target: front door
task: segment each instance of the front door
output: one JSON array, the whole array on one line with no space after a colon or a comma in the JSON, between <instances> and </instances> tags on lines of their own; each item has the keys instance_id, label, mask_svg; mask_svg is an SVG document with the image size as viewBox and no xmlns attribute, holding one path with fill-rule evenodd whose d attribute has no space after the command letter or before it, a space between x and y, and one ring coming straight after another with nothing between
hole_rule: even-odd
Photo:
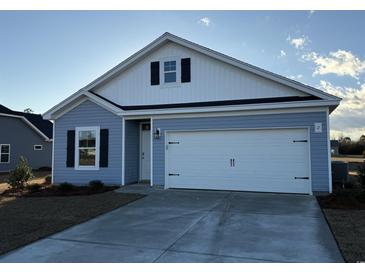
<instances>
[{"instance_id":1,"label":"front door","mask_svg":"<svg viewBox=\"0 0 365 274\"><path fill-rule=\"evenodd\" d=\"M150 160L151 152L150 154L151 143L150 124L148 123L142 123L141 126L141 134L140 161L140 180L144 181L146 180L150 180L151 169L150 164Z\"/></svg>"}]
</instances>

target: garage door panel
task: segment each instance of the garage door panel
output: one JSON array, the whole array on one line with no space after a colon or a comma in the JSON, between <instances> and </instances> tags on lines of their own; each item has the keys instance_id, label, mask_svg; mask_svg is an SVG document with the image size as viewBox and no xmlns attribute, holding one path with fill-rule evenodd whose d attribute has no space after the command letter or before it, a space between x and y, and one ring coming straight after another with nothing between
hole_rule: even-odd
<instances>
[{"instance_id":1,"label":"garage door panel","mask_svg":"<svg viewBox=\"0 0 365 274\"><path fill-rule=\"evenodd\" d=\"M172 132L167 134L167 140L174 143L169 145L166 152L167 187L186 188L215 189L259 191L309 193L309 179L295 179L295 177L309 177L309 165L308 142L304 142L307 138L307 129L261 129L259 130L235 130L180 132ZM230 159L234 159L234 165Z\"/></svg>"}]
</instances>

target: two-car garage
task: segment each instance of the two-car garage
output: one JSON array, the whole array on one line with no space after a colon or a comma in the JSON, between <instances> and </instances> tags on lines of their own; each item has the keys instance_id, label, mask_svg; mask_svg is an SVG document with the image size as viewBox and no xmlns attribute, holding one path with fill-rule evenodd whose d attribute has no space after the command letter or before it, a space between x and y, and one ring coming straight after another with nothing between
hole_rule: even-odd
<instances>
[{"instance_id":1,"label":"two-car garage","mask_svg":"<svg viewBox=\"0 0 365 274\"><path fill-rule=\"evenodd\" d=\"M311 193L309 138L307 128L277 128L273 129L251 129L176 131L166 131L165 175L167 188L211 189L294 193Z\"/></svg>"}]
</instances>

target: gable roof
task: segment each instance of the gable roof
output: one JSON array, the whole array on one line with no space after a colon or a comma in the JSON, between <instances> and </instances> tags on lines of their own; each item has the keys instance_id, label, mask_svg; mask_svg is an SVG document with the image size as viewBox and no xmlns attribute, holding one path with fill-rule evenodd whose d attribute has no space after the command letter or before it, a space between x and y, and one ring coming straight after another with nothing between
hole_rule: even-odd
<instances>
[{"instance_id":1,"label":"gable roof","mask_svg":"<svg viewBox=\"0 0 365 274\"><path fill-rule=\"evenodd\" d=\"M43 119L41 114L35 114L16 111L14 111L0 104L0 115L13 117L18 118L20 118L26 122L34 130L44 138L48 141L52 139L53 131L53 125L50 121Z\"/></svg>"},{"instance_id":2,"label":"gable roof","mask_svg":"<svg viewBox=\"0 0 365 274\"><path fill-rule=\"evenodd\" d=\"M332 101L332 105L336 105L335 101L339 104L341 98L335 96L315 88L296 81L241 61L234 58L208 48L174 35L167 32L162 35L140 50L84 87L49 110L44 115L45 117L50 118L51 114L78 97L82 95L88 96L88 94L123 71L142 59L153 51L161 47L167 43L172 42L196 51L211 57L262 77L306 93L310 96L317 96L319 99Z\"/></svg>"}]
</instances>

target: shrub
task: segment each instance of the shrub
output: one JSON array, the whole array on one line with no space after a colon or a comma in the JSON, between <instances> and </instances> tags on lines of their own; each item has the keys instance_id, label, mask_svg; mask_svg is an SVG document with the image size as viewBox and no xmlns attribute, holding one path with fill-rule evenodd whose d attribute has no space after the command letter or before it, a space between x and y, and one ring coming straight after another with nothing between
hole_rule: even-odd
<instances>
[{"instance_id":1,"label":"shrub","mask_svg":"<svg viewBox=\"0 0 365 274\"><path fill-rule=\"evenodd\" d=\"M14 170L10 171L8 181L9 185L14 189L22 189L25 187L25 183L30 179L34 176L33 175L31 167L29 166L27 161L25 157L21 156L18 164Z\"/></svg>"},{"instance_id":2,"label":"shrub","mask_svg":"<svg viewBox=\"0 0 365 274\"><path fill-rule=\"evenodd\" d=\"M63 192L67 192L70 191L74 189L74 185L70 184L71 183L63 182L65 183L61 183L58 187L58 191L59 190Z\"/></svg>"},{"instance_id":3,"label":"shrub","mask_svg":"<svg viewBox=\"0 0 365 274\"><path fill-rule=\"evenodd\" d=\"M52 183L52 177L53 176L49 175L45 177L44 181L45 185L46 183L47 185Z\"/></svg>"},{"instance_id":4,"label":"shrub","mask_svg":"<svg viewBox=\"0 0 365 274\"><path fill-rule=\"evenodd\" d=\"M101 180L93 180L89 182L89 187L94 190L98 190L103 188L104 186L104 182L103 184Z\"/></svg>"},{"instance_id":5,"label":"shrub","mask_svg":"<svg viewBox=\"0 0 365 274\"><path fill-rule=\"evenodd\" d=\"M38 167L38 171L51 171L52 170L51 167L44 166L39 168Z\"/></svg>"},{"instance_id":6,"label":"shrub","mask_svg":"<svg viewBox=\"0 0 365 274\"><path fill-rule=\"evenodd\" d=\"M34 192L38 192L41 188L42 186L39 184L27 184L26 187L27 190L32 193Z\"/></svg>"}]
</instances>

